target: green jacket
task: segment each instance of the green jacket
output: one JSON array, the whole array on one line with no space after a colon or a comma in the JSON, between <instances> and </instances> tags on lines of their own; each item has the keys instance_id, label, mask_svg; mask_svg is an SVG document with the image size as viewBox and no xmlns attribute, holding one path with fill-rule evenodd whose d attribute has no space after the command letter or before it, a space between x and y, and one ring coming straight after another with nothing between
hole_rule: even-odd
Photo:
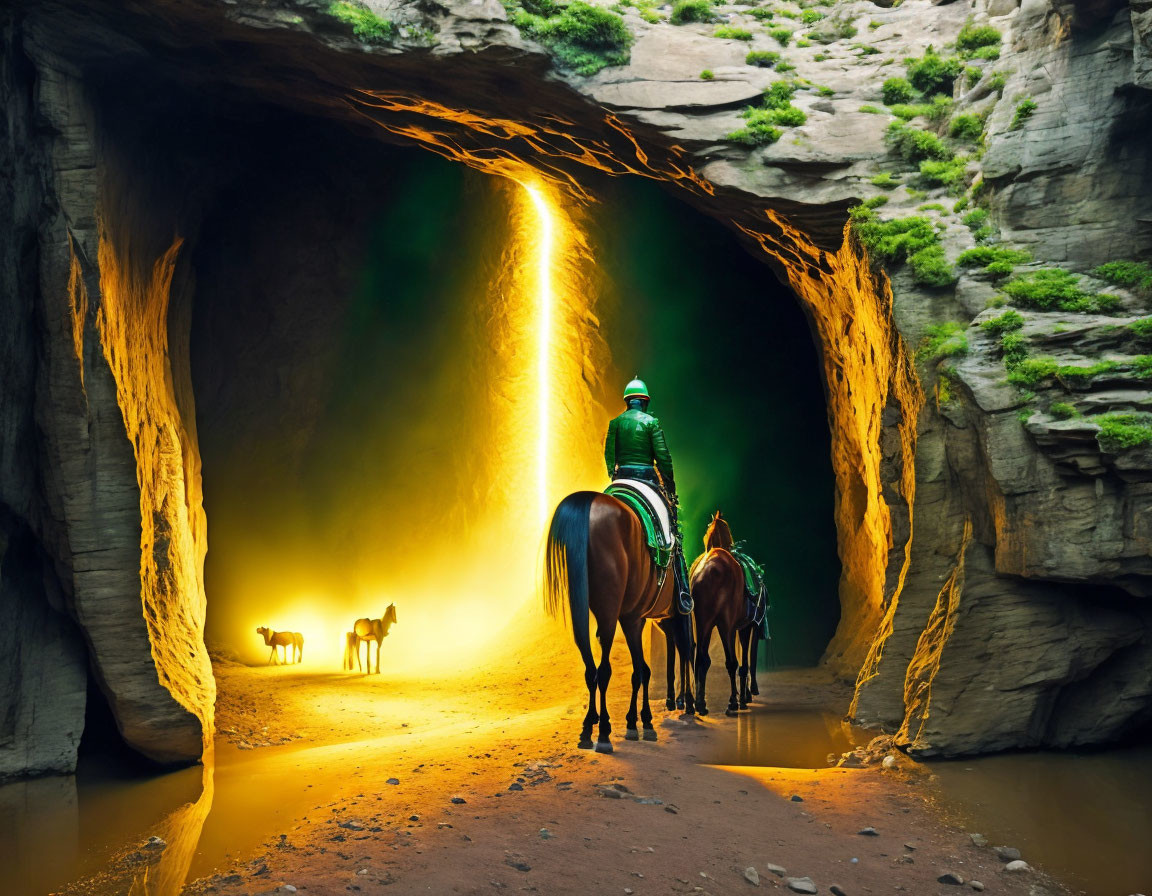
<instances>
[{"instance_id":1,"label":"green jacket","mask_svg":"<svg viewBox=\"0 0 1152 896\"><path fill-rule=\"evenodd\" d=\"M674 480L672 461L663 432L657 418L636 408L630 408L610 422L605 442L605 463L610 477L614 474L617 466L641 466L650 467L654 464L664 482L670 487Z\"/></svg>"}]
</instances>

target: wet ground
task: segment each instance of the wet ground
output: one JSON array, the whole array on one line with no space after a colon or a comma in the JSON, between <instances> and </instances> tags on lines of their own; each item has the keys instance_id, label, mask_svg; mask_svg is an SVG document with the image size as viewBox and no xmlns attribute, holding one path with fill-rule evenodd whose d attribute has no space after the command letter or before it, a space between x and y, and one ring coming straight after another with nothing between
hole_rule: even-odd
<instances>
[{"instance_id":1,"label":"wet ground","mask_svg":"<svg viewBox=\"0 0 1152 896\"><path fill-rule=\"evenodd\" d=\"M1023 896L1042 878L1013 876L927 804L925 776L827 768L827 753L844 751L869 736L841 725L835 704L844 694L817 672L764 677L762 701L749 713L692 721L657 711L658 743L623 741L626 674L613 680L616 754L605 756L573 748L581 714L579 672L565 644L552 655L515 658L503 672L440 681L424 676L345 676L304 670L218 666L220 731L213 764L155 777L89 761L78 776L0 787L0 865L6 870L3 892L84 894L269 893L289 882L307 896L345 896L352 891L484 893L505 889L553 893L706 893L747 892L746 869L756 867L766 888L783 885L766 868L772 862L815 880L823 893L835 882L854 895L894 891L934 896L956 891L935 882L943 868L985 881L989 892ZM857 834L866 825L880 830L875 838ZM163 848L149 849L148 837L162 838ZM604 787L626 788L609 800Z\"/></svg>"}]
</instances>

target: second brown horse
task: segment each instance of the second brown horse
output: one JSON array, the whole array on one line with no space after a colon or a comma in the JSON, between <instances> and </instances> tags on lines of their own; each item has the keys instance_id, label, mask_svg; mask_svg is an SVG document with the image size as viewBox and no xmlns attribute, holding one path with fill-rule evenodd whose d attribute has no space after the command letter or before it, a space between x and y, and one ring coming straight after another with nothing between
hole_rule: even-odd
<instances>
[{"instance_id":1,"label":"second brown horse","mask_svg":"<svg viewBox=\"0 0 1152 896\"><path fill-rule=\"evenodd\" d=\"M696 559L690 572L690 580L696 626L696 712L702 716L708 713L706 698L706 677L711 662L709 647L713 628L719 632L725 655L726 668L731 682L731 692L726 714L735 715L739 709L746 708L751 696L749 685L749 664L755 627L749 613L743 568L730 551L734 543L728 524L718 510L713 517L704 537L705 553ZM742 647L742 661L738 663L736 652L737 636ZM737 687L737 670L740 678L739 693Z\"/></svg>"},{"instance_id":2,"label":"second brown horse","mask_svg":"<svg viewBox=\"0 0 1152 896\"><path fill-rule=\"evenodd\" d=\"M637 696L642 688L643 696L639 717L645 740L656 740L648 694L650 671L643 654L642 635L645 619L662 620L674 616L674 577L669 570L665 576L652 563L641 523L634 513L618 499L601 493L584 491L567 496L553 514L547 540L544 589L545 608L554 616L566 608L570 614L575 641L584 662L589 701L578 746L592 749L591 733L593 725L599 723L596 751L612 753L610 720L606 704L606 691L611 677L610 650L618 623L624 634L633 662L631 703L626 718L626 739L637 740ZM598 666L593 658L588 613L595 617L602 656ZM691 625L679 624L678 648L691 656ZM687 624L689 617L676 617Z\"/></svg>"}]
</instances>

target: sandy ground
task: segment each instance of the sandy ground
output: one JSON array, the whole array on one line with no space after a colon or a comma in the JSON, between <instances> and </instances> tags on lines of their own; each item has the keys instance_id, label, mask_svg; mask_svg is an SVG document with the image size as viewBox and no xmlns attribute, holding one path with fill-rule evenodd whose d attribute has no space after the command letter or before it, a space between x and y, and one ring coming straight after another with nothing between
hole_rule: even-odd
<instances>
[{"instance_id":1,"label":"sandy ground","mask_svg":"<svg viewBox=\"0 0 1152 896\"><path fill-rule=\"evenodd\" d=\"M975 847L967 834L948 825L928 801L927 775L906 762L904 769L797 769L716 767L700 764L719 728L735 723L721 714L693 722L655 706L658 742L623 740L629 667L618 663L611 692L616 752L609 756L575 748L583 706L577 656L570 644L548 644L480 676L371 676L219 664L217 783L229 762L255 776L265 767L293 763L278 785L291 808L270 820L263 811L259 784L239 809L218 802L213 812L233 815L231 856L210 868L184 865L186 893L242 894L299 892L308 894L532 892L550 894L623 894L789 892L785 877L810 877L821 893L863 893L954 894L974 890L937 881L946 870L982 882L988 893L1041 895L1065 892L1036 872L1010 873L989 849ZM827 704L842 713L845 692L815 672L772 675L752 712ZM124 875L113 872L68 889L73 893L127 892ZM784 877L772 872L769 863L787 869Z\"/></svg>"}]
</instances>

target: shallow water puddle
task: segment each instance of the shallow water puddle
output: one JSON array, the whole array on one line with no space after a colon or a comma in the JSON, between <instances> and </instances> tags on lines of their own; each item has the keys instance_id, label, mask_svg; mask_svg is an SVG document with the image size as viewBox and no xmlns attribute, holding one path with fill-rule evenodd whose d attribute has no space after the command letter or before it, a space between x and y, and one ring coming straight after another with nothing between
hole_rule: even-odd
<instances>
[{"instance_id":1,"label":"shallow water puddle","mask_svg":"<svg viewBox=\"0 0 1152 896\"><path fill-rule=\"evenodd\" d=\"M159 836L167 842L157 861L141 862L140 881L146 894L159 896L178 892L185 882L206 874L232 856L250 853L277 831L287 833L287 824L311 807L308 791L316 787L332 792L348 780L365 756L364 742L309 748L271 748L247 753L221 744L212 763L148 778L105 761L86 762L77 776L40 779L0 787L0 863L6 869L5 892L43 894L106 867L111 857L129 844L144 842L150 836Z\"/></svg>"},{"instance_id":2,"label":"shallow water puddle","mask_svg":"<svg viewBox=\"0 0 1152 896\"><path fill-rule=\"evenodd\" d=\"M924 768L935 776L938 808L954 823L968 831L983 833L992 845L1009 845L1021 849L1024 859L1039 866L1085 896L1122 896L1152 892L1152 827L1152 747L1130 747L1087 753L1023 753L925 764ZM780 710L756 705L752 711L713 725L699 747L698 760L706 764L732 767L827 768L827 753L841 753L867 742L876 732L851 727L833 714L810 708Z\"/></svg>"},{"instance_id":3,"label":"shallow water puddle","mask_svg":"<svg viewBox=\"0 0 1152 896\"><path fill-rule=\"evenodd\" d=\"M1076 890L1091 896L1125 896L1152 891L1152 747L1129 747L1086 753L1025 753L935 763L927 767L936 775L942 810L971 831L983 833L992 844L1019 847L1026 861L1034 862Z\"/></svg>"}]
</instances>

